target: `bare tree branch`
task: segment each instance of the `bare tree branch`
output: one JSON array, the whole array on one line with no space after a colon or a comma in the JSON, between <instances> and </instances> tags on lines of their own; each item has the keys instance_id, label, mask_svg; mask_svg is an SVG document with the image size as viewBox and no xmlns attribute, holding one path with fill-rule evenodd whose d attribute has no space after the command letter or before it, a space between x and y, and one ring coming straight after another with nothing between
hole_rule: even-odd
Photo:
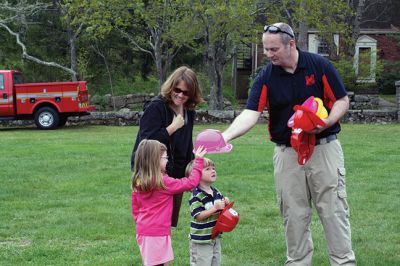
<instances>
[{"instance_id":1,"label":"bare tree branch","mask_svg":"<svg viewBox=\"0 0 400 266\"><path fill-rule=\"evenodd\" d=\"M360 21L362 24L371 22L382 23L386 23L390 21L390 19L388 18L383 20L373 19L367 19Z\"/></svg>"},{"instance_id":2,"label":"bare tree branch","mask_svg":"<svg viewBox=\"0 0 400 266\"><path fill-rule=\"evenodd\" d=\"M262 7L260 8L259 8L252 12L251 15L255 16L256 15L264 13L267 9L267 7Z\"/></svg>"},{"instance_id":3,"label":"bare tree branch","mask_svg":"<svg viewBox=\"0 0 400 266\"><path fill-rule=\"evenodd\" d=\"M124 37L131 43L139 50L146 53L150 54L153 59L154 59L154 56L152 52L148 50L141 47L129 34L124 31L120 29L117 30L122 34L123 38Z\"/></svg>"},{"instance_id":4,"label":"bare tree branch","mask_svg":"<svg viewBox=\"0 0 400 266\"><path fill-rule=\"evenodd\" d=\"M106 67L107 74L108 74L109 81L111 93L112 96L114 96L114 92L113 87L112 77L108 62L105 55L104 54L99 48L97 43L93 44L95 45L91 45L91 47L96 53L97 54L102 58L104 63ZM116 105L114 100L112 100L114 111L116 110Z\"/></svg>"},{"instance_id":5,"label":"bare tree branch","mask_svg":"<svg viewBox=\"0 0 400 266\"><path fill-rule=\"evenodd\" d=\"M73 70L53 62L49 62L41 60L35 57L28 54L27 51L26 47L22 41L21 42L19 33L13 31L5 24L1 22L0 21L0 26L4 28L12 35L16 38L16 41L18 45L22 48L22 58L33 61L34 62L48 66L56 67L61 69L71 74L72 75L77 75L77 73Z\"/></svg>"},{"instance_id":6,"label":"bare tree branch","mask_svg":"<svg viewBox=\"0 0 400 266\"><path fill-rule=\"evenodd\" d=\"M373 6L384 3L384 1L377 0L373 1L371 1L367 4L364 3L367 1L363 0L364 8L364 12L366 12L371 8L375 8L375 9L377 8ZM387 7L386 5L385 9Z\"/></svg>"},{"instance_id":7,"label":"bare tree branch","mask_svg":"<svg viewBox=\"0 0 400 266\"><path fill-rule=\"evenodd\" d=\"M21 15L21 14L26 15L34 15L38 13L42 10L45 9L51 5L49 4L48 4L37 2L33 4L27 4L25 0L20 1L15 5L11 5L7 2L3 3L0 3L0 10L4 10L6 12L0 12L0 21L4 23L17 20ZM8 13L16 14L14 16L10 15L6 15L6 16L7 17L3 18L1 17Z\"/></svg>"},{"instance_id":8,"label":"bare tree branch","mask_svg":"<svg viewBox=\"0 0 400 266\"><path fill-rule=\"evenodd\" d=\"M387 15L388 7L389 6L385 6L385 8L373 19L364 19L360 21L360 23L375 22L382 23L390 21L390 18L386 16L385 18L384 16ZM384 18L383 20L379 19L383 16ZM364 10L363 12L364 14L366 10Z\"/></svg>"},{"instance_id":9,"label":"bare tree branch","mask_svg":"<svg viewBox=\"0 0 400 266\"><path fill-rule=\"evenodd\" d=\"M78 39L79 36L82 31L83 27L83 23L82 22L79 26L79 27L76 32L74 36L75 39Z\"/></svg>"},{"instance_id":10,"label":"bare tree branch","mask_svg":"<svg viewBox=\"0 0 400 266\"><path fill-rule=\"evenodd\" d=\"M76 77L77 73L74 69L63 66L57 63L53 62L44 61L27 53L27 49L25 45L21 40L20 35L21 31L19 32L15 32L6 24L12 22L24 26L28 25L27 17L28 18L33 15L37 14L50 6L50 4L45 3L37 2L30 4L25 0L21 0L12 5L6 2L0 4L0 11L5 11L0 13L0 26L8 31L12 35L16 38L16 42L22 49L22 58L32 61L36 63L44 65L61 69L69 73L74 77Z\"/></svg>"}]
</instances>

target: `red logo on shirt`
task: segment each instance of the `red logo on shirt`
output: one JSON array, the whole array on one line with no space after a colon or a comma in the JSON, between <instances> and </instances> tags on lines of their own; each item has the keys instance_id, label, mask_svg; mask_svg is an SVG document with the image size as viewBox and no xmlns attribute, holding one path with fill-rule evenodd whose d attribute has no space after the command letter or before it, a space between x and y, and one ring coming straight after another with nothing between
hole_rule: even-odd
<instances>
[{"instance_id":1,"label":"red logo on shirt","mask_svg":"<svg viewBox=\"0 0 400 266\"><path fill-rule=\"evenodd\" d=\"M311 86L315 84L314 74L309 75L311 76L306 76L305 78L306 84L307 86Z\"/></svg>"}]
</instances>

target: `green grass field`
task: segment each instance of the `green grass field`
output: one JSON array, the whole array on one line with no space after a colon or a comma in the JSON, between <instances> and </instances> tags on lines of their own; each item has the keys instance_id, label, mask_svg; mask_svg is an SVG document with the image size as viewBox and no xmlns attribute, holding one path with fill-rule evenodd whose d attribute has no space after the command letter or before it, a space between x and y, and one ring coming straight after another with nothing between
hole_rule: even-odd
<instances>
[{"instance_id":1,"label":"green grass field","mask_svg":"<svg viewBox=\"0 0 400 266\"><path fill-rule=\"evenodd\" d=\"M41 131L34 128L0 128L0 181L0 265L141 265L140 255L135 240L135 231L130 209L130 154L138 127L83 126L51 131ZM339 138L343 146L347 171L347 190L350 207L353 244L359 265L400 265L400 125L351 125L345 124ZM223 265L283 265L286 251L282 221L276 204L272 164L273 145L269 140L265 124L261 124L243 137L233 141L234 151L228 154L208 155L215 161L218 175L216 186L235 203L235 209L242 215L235 231L223 235ZM179 227L172 230L175 259L174 265L188 265L189 253L187 234L189 230L188 195L186 192L181 211ZM315 248L313 265L329 265L322 227L315 212L312 227ZM225 129L227 124L195 126L195 134L206 128Z\"/></svg>"}]
</instances>

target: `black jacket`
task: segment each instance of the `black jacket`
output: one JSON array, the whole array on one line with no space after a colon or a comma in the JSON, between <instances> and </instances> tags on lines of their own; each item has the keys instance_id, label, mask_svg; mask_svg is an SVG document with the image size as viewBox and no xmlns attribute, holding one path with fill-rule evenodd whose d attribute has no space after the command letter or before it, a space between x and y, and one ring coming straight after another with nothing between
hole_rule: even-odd
<instances>
[{"instance_id":1,"label":"black jacket","mask_svg":"<svg viewBox=\"0 0 400 266\"><path fill-rule=\"evenodd\" d=\"M172 110L161 96L157 96L145 105L143 114L140 120L139 129L134 147L132 152L131 161L131 168L133 171L134 159L134 154L140 141L144 139L155 139L166 145L168 151L169 161L167 169L169 175L175 178L180 178L185 176L185 169L187 164L194 158L193 151L193 145L192 136L195 111L185 111L185 125L169 136L166 127L172 123L174 113Z\"/></svg>"}]
</instances>

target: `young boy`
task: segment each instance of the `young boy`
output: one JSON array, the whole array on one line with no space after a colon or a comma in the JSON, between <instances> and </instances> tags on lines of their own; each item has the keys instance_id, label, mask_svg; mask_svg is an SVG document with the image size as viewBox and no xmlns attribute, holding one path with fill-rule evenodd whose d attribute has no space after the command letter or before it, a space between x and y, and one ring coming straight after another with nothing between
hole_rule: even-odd
<instances>
[{"instance_id":1,"label":"young boy","mask_svg":"<svg viewBox=\"0 0 400 266\"><path fill-rule=\"evenodd\" d=\"M215 166L212 160L204 157L204 166L199 186L193 190L189 201L191 214L190 239L190 266L217 266L221 264L221 250L220 235L213 239L211 239L211 232L222 209L229 203L229 199L225 197L214 187L212 185L216 180L216 176ZM193 161L188 164L186 169L186 173L190 173L193 166Z\"/></svg>"}]
</instances>

